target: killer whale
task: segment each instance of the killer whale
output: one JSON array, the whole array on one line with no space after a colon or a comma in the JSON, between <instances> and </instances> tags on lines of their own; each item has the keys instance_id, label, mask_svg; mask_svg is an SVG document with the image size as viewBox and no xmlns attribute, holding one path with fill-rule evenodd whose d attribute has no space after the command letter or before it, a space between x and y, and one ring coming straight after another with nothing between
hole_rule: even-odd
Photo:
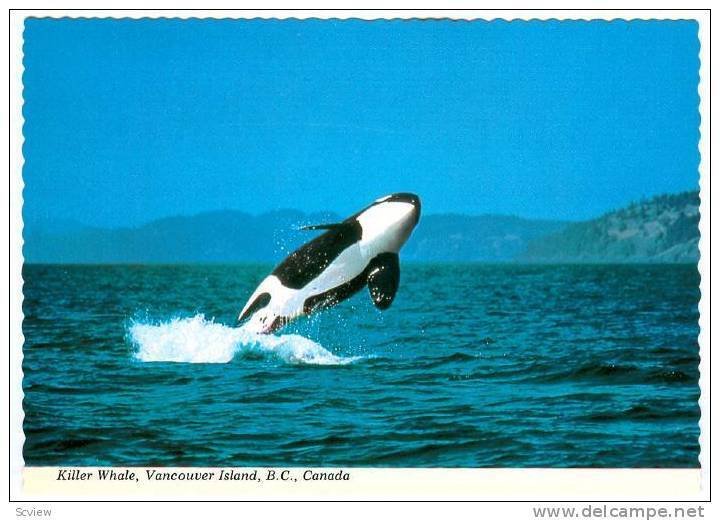
<instances>
[{"instance_id":1,"label":"killer whale","mask_svg":"<svg viewBox=\"0 0 720 521\"><path fill-rule=\"evenodd\" d=\"M341 222L306 226L305 230L322 230L323 233L302 246L287 257L263 280L250 297L237 318L239 322L246 322L244 327L256 333L270 333L279 329L294 319L336 305L367 286L374 305L383 311L392 304L399 286L400 274L398 253L419 221L421 209L419 196L409 193L395 193L378 199L368 206Z\"/></svg>"}]
</instances>

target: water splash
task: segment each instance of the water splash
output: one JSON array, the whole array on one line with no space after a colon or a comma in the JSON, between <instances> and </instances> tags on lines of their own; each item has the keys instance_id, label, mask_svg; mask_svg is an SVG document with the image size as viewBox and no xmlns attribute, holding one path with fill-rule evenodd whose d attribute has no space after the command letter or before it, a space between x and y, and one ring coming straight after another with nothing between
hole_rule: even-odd
<instances>
[{"instance_id":1,"label":"water splash","mask_svg":"<svg viewBox=\"0 0 720 521\"><path fill-rule=\"evenodd\" d=\"M297 334L273 335L260 335L205 319L204 315L200 314L189 318L177 318L157 324L137 322L131 323L128 329L128 337L136 349L134 355L136 359L145 362L224 363L230 362L237 354L257 354L276 358L290 364L331 365L345 365L362 357L343 357L335 355L316 342Z\"/></svg>"}]
</instances>

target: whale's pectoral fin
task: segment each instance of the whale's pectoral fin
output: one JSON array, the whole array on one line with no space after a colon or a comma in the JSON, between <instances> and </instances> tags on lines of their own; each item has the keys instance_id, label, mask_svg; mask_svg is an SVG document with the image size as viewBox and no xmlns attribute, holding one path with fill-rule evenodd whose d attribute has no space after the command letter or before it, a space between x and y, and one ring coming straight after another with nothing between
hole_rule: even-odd
<instances>
[{"instance_id":1,"label":"whale's pectoral fin","mask_svg":"<svg viewBox=\"0 0 720 521\"><path fill-rule=\"evenodd\" d=\"M399 284L400 277L399 260L397 253L383 253L375 258L371 266L367 281L369 292L375 306L379 309L383 310L389 308L395 297Z\"/></svg>"}]
</instances>

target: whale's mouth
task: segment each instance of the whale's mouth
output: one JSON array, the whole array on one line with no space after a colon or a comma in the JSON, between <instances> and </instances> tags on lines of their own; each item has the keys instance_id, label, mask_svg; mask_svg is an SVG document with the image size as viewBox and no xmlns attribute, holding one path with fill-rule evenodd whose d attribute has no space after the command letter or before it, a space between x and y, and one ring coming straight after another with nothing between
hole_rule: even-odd
<instances>
[{"instance_id":1,"label":"whale's mouth","mask_svg":"<svg viewBox=\"0 0 720 521\"><path fill-rule=\"evenodd\" d=\"M411 204L414 208L415 225L419 222L421 212L421 203L420 198L416 194L410 193L395 193L386 198L381 202L401 202Z\"/></svg>"},{"instance_id":2,"label":"whale's mouth","mask_svg":"<svg viewBox=\"0 0 720 521\"><path fill-rule=\"evenodd\" d=\"M371 204L347 218L345 222L353 221L359 218L364 214L371 211L375 207L388 203L404 203L412 206L413 223L412 221L413 228L419 222L421 211L421 204L419 196L415 194L407 192L401 192L384 196L376 200ZM385 220L385 224L387 224L388 220Z\"/></svg>"}]
</instances>

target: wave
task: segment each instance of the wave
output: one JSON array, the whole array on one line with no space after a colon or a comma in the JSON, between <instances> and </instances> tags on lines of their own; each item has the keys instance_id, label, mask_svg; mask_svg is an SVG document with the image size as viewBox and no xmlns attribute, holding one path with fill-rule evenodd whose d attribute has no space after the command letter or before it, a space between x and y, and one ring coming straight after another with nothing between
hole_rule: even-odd
<instances>
[{"instance_id":1,"label":"wave","mask_svg":"<svg viewBox=\"0 0 720 521\"><path fill-rule=\"evenodd\" d=\"M134 355L137 360L144 362L222 363L228 363L237 355L256 355L273 357L289 364L330 365L346 365L362 357L343 357L335 355L316 342L297 334L273 335L261 335L205 319L203 314L187 318L176 318L166 322L154 323L132 322L128 329L128 336L135 349Z\"/></svg>"}]
</instances>

